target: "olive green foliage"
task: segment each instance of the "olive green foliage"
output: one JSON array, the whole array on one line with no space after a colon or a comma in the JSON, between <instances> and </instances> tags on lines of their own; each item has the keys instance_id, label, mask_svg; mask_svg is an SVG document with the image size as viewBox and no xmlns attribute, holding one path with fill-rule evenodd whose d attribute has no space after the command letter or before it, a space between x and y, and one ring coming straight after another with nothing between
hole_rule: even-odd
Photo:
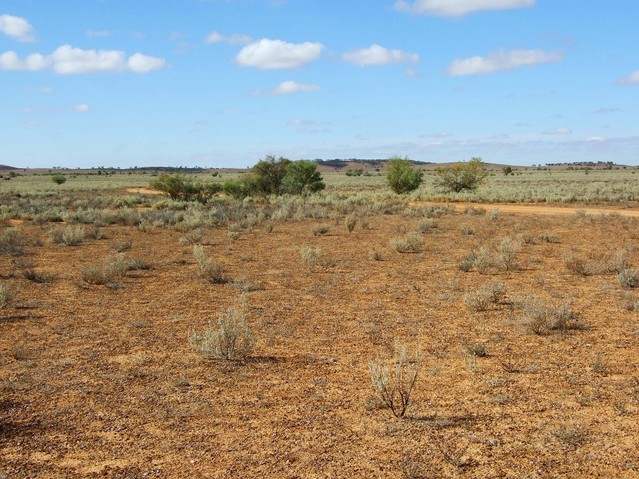
<instances>
[{"instance_id":1,"label":"olive green foliage","mask_svg":"<svg viewBox=\"0 0 639 479\"><path fill-rule=\"evenodd\" d=\"M437 185L443 187L448 191L457 192L464 190L474 190L483 182L488 174L484 168L484 164L481 158L475 157L468 162L464 163L457 163L444 167L440 167L436 169L438 177Z\"/></svg>"},{"instance_id":2,"label":"olive green foliage","mask_svg":"<svg viewBox=\"0 0 639 479\"><path fill-rule=\"evenodd\" d=\"M257 193L267 195L271 194L276 195L280 195L283 191L283 184L286 173L291 161L283 157L277 159L272 155L268 155L265 159L258 162L252 169L252 173L255 179Z\"/></svg>"},{"instance_id":3,"label":"olive green foliage","mask_svg":"<svg viewBox=\"0 0 639 479\"><path fill-rule=\"evenodd\" d=\"M299 194L314 193L322 190L326 187L321 175L317 170L317 166L316 162L309 160L300 160L289 163L287 169L283 182L283 186L286 193L295 194Z\"/></svg>"},{"instance_id":4,"label":"olive green foliage","mask_svg":"<svg viewBox=\"0 0 639 479\"><path fill-rule=\"evenodd\" d=\"M66 182L66 176L62 174L55 174L51 176L52 181L56 184L60 185Z\"/></svg>"},{"instance_id":5,"label":"olive green foliage","mask_svg":"<svg viewBox=\"0 0 639 479\"><path fill-rule=\"evenodd\" d=\"M230 179L224 182L222 186L222 189L225 194L236 199L243 199L254 194L257 189L257 185L254 176L250 175L246 175L238 179Z\"/></svg>"},{"instance_id":6,"label":"olive green foliage","mask_svg":"<svg viewBox=\"0 0 639 479\"><path fill-rule=\"evenodd\" d=\"M258 162L251 170L250 174L244 176L238 180L227 180L222 187L226 195L239 199L249 196L262 195L260 196L290 194L299 195L317 192L326 188L321 175L317 170L317 164L313 161L307 160L291 161L286 158L269 155L265 159Z\"/></svg>"},{"instance_id":7,"label":"olive green foliage","mask_svg":"<svg viewBox=\"0 0 639 479\"><path fill-rule=\"evenodd\" d=\"M203 202L208 198L221 191L222 187L217 183L204 183L198 182L192 177L187 176L183 174L169 174L163 173L150 183L150 187L163 192L169 195L171 199L176 200L192 201L195 200Z\"/></svg>"},{"instance_id":8,"label":"olive green foliage","mask_svg":"<svg viewBox=\"0 0 639 479\"><path fill-rule=\"evenodd\" d=\"M388 159L387 166L387 183L392 190L398 194L404 194L415 190L421 185L423 177L423 172L413 169L413 162L407 158L393 157Z\"/></svg>"}]
</instances>

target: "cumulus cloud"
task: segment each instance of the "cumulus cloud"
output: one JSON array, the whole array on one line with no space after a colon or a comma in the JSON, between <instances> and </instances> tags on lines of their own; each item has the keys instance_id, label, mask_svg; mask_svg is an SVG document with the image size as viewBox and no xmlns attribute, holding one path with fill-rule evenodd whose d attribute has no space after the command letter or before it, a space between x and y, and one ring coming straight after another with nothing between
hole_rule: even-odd
<instances>
[{"instance_id":1,"label":"cumulus cloud","mask_svg":"<svg viewBox=\"0 0 639 479\"><path fill-rule=\"evenodd\" d=\"M146 73L163 69L166 63L166 60L161 58L150 56L139 53L135 53L128 59L127 64L129 70L136 73Z\"/></svg>"},{"instance_id":2,"label":"cumulus cloud","mask_svg":"<svg viewBox=\"0 0 639 479\"><path fill-rule=\"evenodd\" d=\"M74 110L77 112L88 112L90 109L89 105L84 103L83 104L79 104L74 106Z\"/></svg>"},{"instance_id":3,"label":"cumulus cloud","mask_svg":"<svg viewBox=\"0 0 639 479\"><path fill-rule=\"evenodd\" d=\"M635 85L639 84L639 70L634 72L627 76L619 78L617 81L618 84L629 85Z\"/></svg>"},{"instance_id":4,"label":"cumulus cloud","mask_svg":"<svg viewBox=\"0 0 639 479\"><path fill-rule=\"evenodd\" d=\"M245 45L251 42L252 40L251 36L240 34L233 34L226 36L216 31L214 31L207 35L205 39L205 43L222 43L232 45Z\"/></svg>"},{"instance_id":5,"label":"cumulus cloud","mask_svg":"<svg viewBox=\"0 0 639 479\"><path fill-rule=\"evenodd\" d=\"M40 54L32 54L26 57L24 60L19 58L16 52L12 51L8 51L0 54L0 69L5 70L19 70L36 71L45 69L51 66L52 62L51 58Z\"/></svg>"},{"instance_id":6,"label":"cumulus cloud","mask_svg":"<svg viewBox=\"0 0 639 479\"><path fill-rule=\"evenodd\" d=\"M419 55L414 53L407 53L400 50L391 50L373 43L370 47L348 52L342 55L342 60L361 66L382 65L404 63L419 63Z\"/></svg>"},{"instance_id":7,"label":"cumulus cloud","mask_svg":"<svg viewBox=\"0 0 639 479\"><path fill-rule=\"evenodd\" d=\"M19 58L15 52L11 51L0 54L0 70L19 70L38 71L52 68L54 72L64 75L70 74L96 73L122 71L129 71L137 73L146 73L164 68L166 61L160 58L137 53L127 58L124 52L116 50L86 50L75 48L70 45L63 45L55 50L51 55L44 56L38 53L27 56L24 60Z\"/></svg>"},{"instance_id":8,"label":"cumulus cloud","mask_svg":"<svg viewBox=\"0 0 639 479\"><path fill-rule=\"evenodd\" d=\"M33 27L26 19L19 17L8 15L0 15L0 32L21 42L31 42L35 41L35 31Z\"/></svg>"},{"instance_id":9,"label":"cumulus cloud","mask_svg":"<svg viewBox=\"0 0 639 479\"><path fill-rule=\"evenodd\" d=\"M261 39L242 48L236 57L236 60L239 65L246 67L252 67L260 69L291 69L300 67L317 59L325 47L320 43L306 42L298 44L289 43L279 40Z\"/></svg>"},{"instance_id":10,"label":"cumulus cloud","mask_svg":"<svg viewBox=\"0 0 639 479\"><path fill-rule=\"evenodd\" d=\"M501 50L485 57L477 56L453 61L449 66L448 71L449 75L458 76L493 73L499 71L511 70L516 68L546 63L555 63L563 60L563 54L555 52L547 52L540 50L515 50L509 51Z\"/></svg>"},{"instance_id":11,"label":"cumulus cloud","mask_svg":"<svg viewBox=\"0 0 639 479\"><path fill-rule=\"evenodd\" d=\"M450 17L457 17L481 11L494 10L500 10L530 7L535 6L535 0L415 0L411 2L407 0L397 0L395 3L395 10L406 12L413 14L420 14Z\"/></svg>"}]
</instances>

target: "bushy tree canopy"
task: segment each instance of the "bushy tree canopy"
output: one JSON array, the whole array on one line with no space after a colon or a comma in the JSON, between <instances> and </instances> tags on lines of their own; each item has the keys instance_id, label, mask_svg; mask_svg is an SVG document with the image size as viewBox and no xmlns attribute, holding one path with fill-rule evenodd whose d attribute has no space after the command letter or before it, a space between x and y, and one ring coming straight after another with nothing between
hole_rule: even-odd
<instances>
[{"instance_id":1,"label":"bushy tree canopy","mask_svg":"<svg viewBox=\"0 0 639 479\"><path fill-rule=\"evenodd\" d=\"M421 185L423 178L423 172L413 169L413 163L409 158L392 157L388 159L387 166L387 183L394 192L400 194L407 193L415 190Z\"/></svg>"},{"instance_id":2,"label":"bushy tree canopy","mask_svg":"<svg viewBox=\"0 0 639 479\"><path fill-rule=\"evenodd\" d=\"M197 182L194 178L179 173L174 175L163 173L150 183L150 187L168 194L171 199L189 201L195 200L202 201L221 190L221 186L216 183L205 183Z\"/></svg>"},{"instance_id":3,"label":"bushy tree canopy","mask_svg":"<svg viewBox=\"0 0 639 479\"><path fill-rule=\"evenodd\" d=\"M482 159L474 156L469 162L463 163L457 163L444 167L440 167L436 169L438 177L437 185L442 187L449 191L455 192L459 192L465 189L472 190L477 188L485 179L487 175Z\"/></svg>"},{"instance_id":4,"label":"bushy tree canopy","mask_svg":"<svg viewBox=\"0 0 639 479\"><path fill-rule=\"evenodd\" d=\"M238 180L229 180L223 184L224 193L239 199L255 195L273 195L290 194L299 195L317 192L326 188L321 175L317 170L316 162L308 160L291 161L283 157L276 158L271 155L258 162L251 170L250 174L244 176Z\"/></svg>"}]
</instances>

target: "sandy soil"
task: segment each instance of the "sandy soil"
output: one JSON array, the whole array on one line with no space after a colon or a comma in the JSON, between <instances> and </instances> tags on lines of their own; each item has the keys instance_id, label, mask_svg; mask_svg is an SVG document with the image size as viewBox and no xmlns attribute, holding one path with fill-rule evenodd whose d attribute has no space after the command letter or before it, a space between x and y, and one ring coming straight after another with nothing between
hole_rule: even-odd
<instances>
[{"instance_id":1,"label":"sandy soil","mask_svg":"<svg viewBox=\"0 0 639 479\"><path fill-rule=\"evenodd\" d=\"M225 266L228 277L245 283L210 284L201 278L190 245L181 245L179 231L115 226L103 228L104 240L87 239L77 247L52 246L47 240L47 226L16 225L35 242L25 257L0 256L0 280L15 292L14 302L0 312L0 477L15 478L219 478L252 477L301 478L498 477L502 478L637 477L639 468L639 360L639 313L620 308L622 302L634 304L633 292L622 288L611 271L585 277L569 270L563 258L569 253L592 265L604 265L621 249L630 265L639 266L637 221L620 215L590 217L511 215L503 204L497 219L457 212L434 220L436 225L424 234L425 251L403 255L389 248L390 239L418 229L423 218L402 214L370 216L370 229L348 233L342 216L329 221L329 235L313 236L312 228L323 221L276 223L272 232L261 226L231 239L225 230L207 230L202 241L205 252ZM376 400L368 370L369 360L388 355L395 337L422 351L425 363L405 419L397 419ZM189 346L188 336L194 329L201 330L229 305L244 311L258 342L246 361L216 361L203 358ZM152 264L152 270L130 271L115 288L84 284L79 271L115 255L124 243L131 246L122 254ZM507 236L521 242L514 269L463 272L457 267L464 256L485 246L494 252ZM565 302L578 317L580 328L535 334L526 313L533 298L557 308ZM504 284L505 296L480 312L469 306L466 295L494 281ZM320 247L326 261L311 272L300 259L300 246ZM49 278L40 284L25 279L25 269ZM468 353L478 345L485 346L485 356Z\"/></svg>"}]
</instances>

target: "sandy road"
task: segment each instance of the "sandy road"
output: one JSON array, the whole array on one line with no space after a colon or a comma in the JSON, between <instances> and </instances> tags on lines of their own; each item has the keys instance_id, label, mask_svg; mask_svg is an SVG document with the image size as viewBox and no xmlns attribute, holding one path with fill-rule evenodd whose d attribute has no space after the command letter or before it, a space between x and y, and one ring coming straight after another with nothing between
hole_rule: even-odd
<instances>
[{"instance_id":1,"label":"sandy road","mask_svg":"<svg viewBox=\"0 0 639 479\"><path fill-rule=\"evenodd\" d=\"M522 204L512 204L506 203L502 204L490 203L453 203L457 208L458 212L467 207L482 208L487 211L497 209L503 213L529 215L564 215L576 215L578 211L583 212L589 215L604 215L609 214L630 217L639 217L639 209L623 208L576 207L549 206ZM413 205L420 205L431 204L426 202L410 203Z\"/></svg>"}]
</instances>

